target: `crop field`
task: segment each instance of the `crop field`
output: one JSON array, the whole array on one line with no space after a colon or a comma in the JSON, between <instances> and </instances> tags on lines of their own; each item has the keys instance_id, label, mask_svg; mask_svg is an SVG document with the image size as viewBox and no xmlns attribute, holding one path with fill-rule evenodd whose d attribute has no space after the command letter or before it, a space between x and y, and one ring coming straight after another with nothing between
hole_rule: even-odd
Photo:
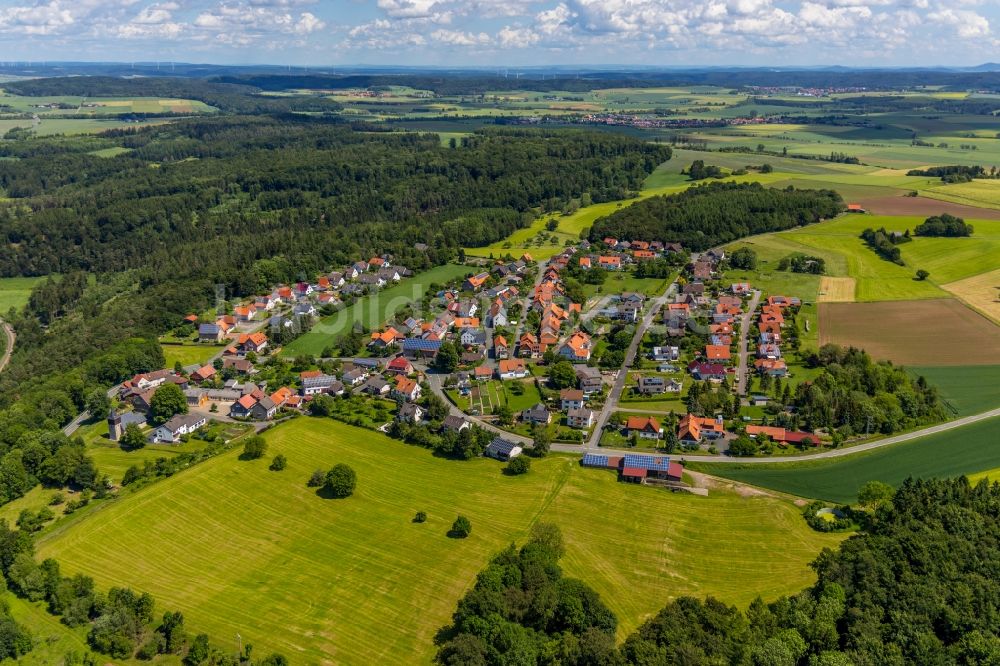
<instances>
[{"instance_id":1,"label":"crop field","mask_svg":"<svg viewBox=\"0 0 1000 666\"><path fill-rule=\"evenodd\" d=\"M160 609L182 610L189 632L206 631L223 646L238 631L260 654L279 649L294 663L428 663L433 652L433 634L447 622L458 600L493 553L524 536L535 520L551 520L563 527L568 553L563 563L568 574L590 582L619 615L622 635L677 594L712 595L743 606L759 593L766 598L796 591L813 579L807 563L839 538L810 531L790 502L768 498L749 499L723 492L704 499L618 484L611 473L580 468L575 457L554 456L535 462L529 475L505 477L499 464L482 458L459 463L331 420L300 418L266 433L270 455L259 461L239 461L235 452L218 457L141 490L128 498L71 518L42 535L38 545L39 557L57 557L66 572L86 572L103 588L125 583L153 593ZM313 470L347 460L359 475L356 495L346 500L322 499L304 483ZM473 534L465 540L448 539L446 532L458 512L471 517ZM266 470L271 453L285 453L289 467L281 473ZM417 510L428 512L426 524L410 522Z\"/></svg>"},{"instance_id":2,"label":"crop field","mask_svg":"<svg viewBox=\"0 0 1000 666\"><path fill-rule=\"evenodd\" d=\"M820 278L818 302L853 302L856 287L856 283L854 279L849 277L832 277L824 276Z\"/></svg>"},{"instance_id":3,"label":"crop field","mask_svg":"<svg viewBox=\"0 0 1000 666\"><path fill-rule=\"evenodd\" d=\"M31 291L35 285L47 278L41 277L9 277L7 278L0 278L0 316L4 316L12 307L16 310L20 310L23 306L27 304Z\"/></svg>"},{"instance_id":4,"label":"crop field","mask_svg":"<svg viewBox=\"0 0 1000 666\"><path fill-rule=\"evenodd\" d=\"M897 485L908 477L952 477L971 474L1000 467L1000 417L839 460L770 465L696 464L697 469L721 477L798 496L845 503L855 501L857 490L867 481L878 480Z\"/></svg>"},{"instance_id":5,"label":"crop field","mask_svg":"<svg viewBox=\"0 0 1000 666\"><path fill-rule=\"evenodd\" d=\"M864 348L875 358L889 360L899 364L921 366L938 366L984 364L1000 364L1000 345L990 343L1000 337L1000 328L956 299L932 299L915 301L897 301L877 303L824 303L819 305L820 325L820 344L833 343Z\"/></svg>"},{"instance_id":6,"label":"crop field","mask_svg":"<svg viewBox=\"0 0 1000 666\"><path fill-rule=\"evenodd\" d=\"M944 289L951 293L985 316L1000 324L1000 268L994 270L943 285ZM999 256L996 261L1000 261Z\"/></svg>"},{"instance_id":7,"label":"crop field","mask_svg":"<svg viewBox=\"0 0 1000 666\"><path fill-rule=\"evenodd\" d=\"M956 416L967 416L1000 407L1000 365L970 365L968 366L907 366L907 370L914 376L923 375L931 385L938 389L940 397L955 411Z\"/></svg>"},{"instance_id":8,"label":"crop field","mask_svg":"<svg viewBox=\"0 0 1000 666\"><path fill-rule=\"evenodd\" d=\"M308 332L284 347L283 354L290 356L299 354L320 355L339 336L356 323L370 329L376 329L393 316L397 311L414 302L419 303L432 284L443 284L472 272L469 267L454 264L437 267L403 280L397 284L362 298L349 307L321 320Z\"/></svg>"},{"instance_id":9,"label":"crop field","mask_svg":"<svg viewBox=\"0 0 1000 666\"><path fill-rule=\"evenodd\" d=\"M923 196L966 205L997 209L1000 209L1000 181L994 180L977 180L967 183L963 183L943 185L922 190Z\"/></svg>"},{"instance_id":10,"label":"crop field","mask_svg":"<svg viewBox=\"0 0 1000 666\"><path fill-rule=\"evenodd\" d=\"M924 196L880 196L875 198L859 198L858 201L870 212L876 215L924 217L946 213L967 219L1000 219L1000 210L953 203Z\"/></svg>"}]
</instances>

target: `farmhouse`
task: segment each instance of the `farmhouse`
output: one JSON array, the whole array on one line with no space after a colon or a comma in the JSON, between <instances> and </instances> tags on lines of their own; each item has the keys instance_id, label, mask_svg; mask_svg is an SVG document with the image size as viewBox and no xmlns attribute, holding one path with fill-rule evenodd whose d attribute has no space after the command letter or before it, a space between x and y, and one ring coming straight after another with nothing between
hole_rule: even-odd
<instances>
[{"instance_id":1,"label":"farmhouse","mask_svg":"<svg viewBox=\"0 0 1000 666\"><path fill-rule=\"evenodd\" d=\"M411 337L404 340L402 346L404 355L408 358L434 358L440 349L443 340L435 340Z\"/></svg>"},{"instance_id":2,"label":"farmhouse","mask_svg":"<svg viewBox=\"0 0 1000 666\"><path fill-rule=\"evenodd\" d=\"M626 454L621 461L620 477L623 482L641 483L648 478L654 478L672 481L681 481L683 468L679 463L671 463L668 457L634 454Z\"/></svg>"}]
</instances>

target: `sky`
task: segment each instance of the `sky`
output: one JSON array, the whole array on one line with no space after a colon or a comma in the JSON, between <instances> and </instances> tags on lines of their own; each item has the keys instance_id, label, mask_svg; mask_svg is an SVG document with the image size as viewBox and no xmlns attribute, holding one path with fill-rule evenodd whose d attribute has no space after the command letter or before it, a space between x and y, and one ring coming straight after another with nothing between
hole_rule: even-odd
<instances>
[{"instance_id":1,"label":"sky","mask_svg":"<svg viewBox=\"0 0 1000 666\"><path fill-rule=\"evenodd\" d=\"M169 61L223 64L497 66L598 65L686 66L695 65L846 65L871 66L971 65L1000 60L1000 0L155 0L0 0L0 61Z\"/></svg>"}]
</instances>

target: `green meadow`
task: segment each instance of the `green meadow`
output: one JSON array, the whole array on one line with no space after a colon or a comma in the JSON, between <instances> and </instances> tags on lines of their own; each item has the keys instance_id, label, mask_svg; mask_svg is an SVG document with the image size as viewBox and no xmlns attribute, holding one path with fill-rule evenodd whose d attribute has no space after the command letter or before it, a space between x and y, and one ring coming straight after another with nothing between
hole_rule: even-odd
<instances>
[{"instance_id":1,"label":"green meadow","mask_svg":"<svg viewBox=\"0 0 1000 666\"><path fill-rule=\"evenodd\" d=\"M9 277L7 278L0 278L0 316L5 315L12 307L17 310L27 304L31 291L36 284L47 278L41 277Z\"/></svg>"},{"instance_id":2,"label":"green meadow","mask_svg":"<svg viewBox=\"0 0 1000 666\"><path fill-rule=\"evenodd\" d=\"M811 532L792 503L772 498L747 498L720 490L705 498L619 484L612 473L580 468L576 457L554 456L533 462L531 473L518 477L504 476L498 463L483 458L462 462L439 459L430 452L336 422L302 417L267 432L268 456L258 461L239 461L236 452L224 454L135 492L126 500L108 502L64 520L38 538L38 556L58 558L65 572L87 572L103 587L127 584L153 593L160 609L182 610L189 631L206 631L224 647L237 632L261 654L278 649L294 663L428 663L433 653L433 635L448 621L456 603L491 555L511 542L521 540L536 520L560 524L567 544L566 572L593 585L619 617L621 638L674 596L711 594L744 607L758 594L767 599L796 591L814 579L808 564L824 547L837 545L839 537ZM324 499L304 483L313 470L348 461L358 474L355 496L345 500ZM463 541L447 538L449 526L459 512L472 519L473 534ZM280 452L289 458L286 471L268 472L269 457ZM428 513L426 524L410 522L418 510Z\"/></svg>"}]
</instances>

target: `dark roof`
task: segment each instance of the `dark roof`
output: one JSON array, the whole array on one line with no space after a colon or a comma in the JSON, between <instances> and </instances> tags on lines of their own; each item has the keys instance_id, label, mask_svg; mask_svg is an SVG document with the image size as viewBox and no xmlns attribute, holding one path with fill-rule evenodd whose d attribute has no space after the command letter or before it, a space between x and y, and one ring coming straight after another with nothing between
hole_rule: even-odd
<instances>
[{"instance_id":1,"label":"dark roof","mask_svg":"<svg viewBox=\"0 0 1000 666\"><path fill-rule=\"evenodd\" d=\"M420 338L406 338L403 342L403 349L411 351L436 351L441 347L442 341L440 340L432 340Z\"/></svg>"},{"instance_id":2,"label":"dark roof","mask_svg":"<svg viewBox=\"0 0 1000 666\"><path fill-rule=\"evenodd\" d=\"M486 453L489 455L498 455L507 456L512 452L514 448L520 448L515 443L498 436L487 446Z\"/></svg>"},{"instance_id":3,"label":"dark roof","mask_svg":"<svg viewBox=\"0 0 1000 666\"><path fill-rule=\"evenodd\" d=\"M666 457L637 454L626 454L624 457L624 468L640 468L644 470L650 470L666 472L669 470L670 459Z\"/></svg>"},{"instance_id":4,"label":"dark roof","mask_svg":"<svg viewBox=\"0 0 1000 666\"><path fill-rule=\"evenodd\" d=\"M458 430L468 423L464 417L456 415L449 415L444 419L443 424L444 427L449 429Z\"/></svg>"}]
</instances>

